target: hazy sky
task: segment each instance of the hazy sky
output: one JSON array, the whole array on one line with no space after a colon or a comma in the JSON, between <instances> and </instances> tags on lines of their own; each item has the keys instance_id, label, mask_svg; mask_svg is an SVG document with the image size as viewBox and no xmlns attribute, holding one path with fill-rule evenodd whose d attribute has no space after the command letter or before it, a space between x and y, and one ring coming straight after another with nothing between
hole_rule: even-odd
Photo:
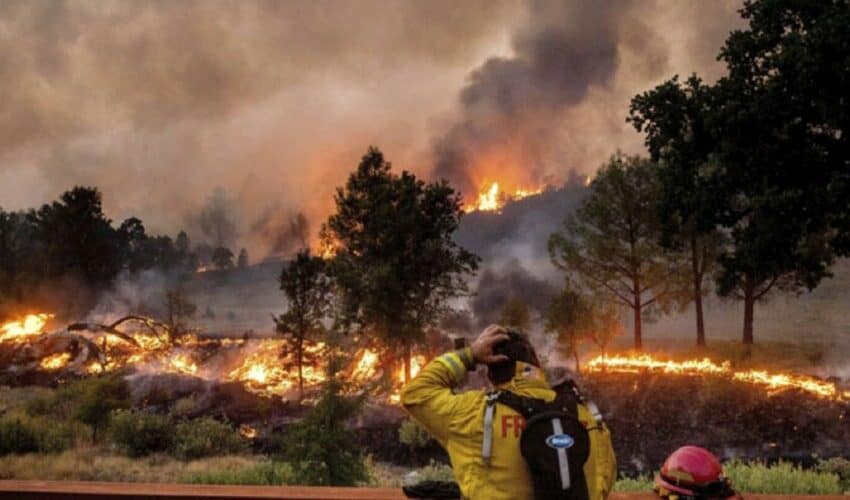
<instances>
[{"instance_id":1,"label":"hazy sky","mask_svg":"<svg viewBox=\"0 0 850 500\"><path fill-rule=\"evenodd\" d=\"M714 57L729 31L741 25L736 2L671 0L611 1L377 0L278 2L230 1L5 1L0 2L0 204L6 210L32 207L52 199L74 185L96 185L103 191L106 210L116 220L139 215L152 232L194 231L195 217L219 185L225 189L242 243L262 255L269 229L251 231L259 219L274 226L298 209L309 215L314 231L330 207L334 187L341 184L369 145L378 145L395 165L429 177L437 171L468 193L486 179L521 186L561 181L571 169L590 174L613 151L641 151L641 138L624 122L630 97L674 74L697 72L711 81L723 70Z\"/></svg>"}]
</instances>

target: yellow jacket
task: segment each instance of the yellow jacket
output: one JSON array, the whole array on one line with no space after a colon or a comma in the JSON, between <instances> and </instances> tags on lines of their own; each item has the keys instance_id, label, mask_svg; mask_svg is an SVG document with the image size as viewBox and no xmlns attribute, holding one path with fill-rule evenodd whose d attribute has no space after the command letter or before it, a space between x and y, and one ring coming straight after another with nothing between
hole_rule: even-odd
<instances>
[{"instance_id":1,"label":"yellow jacket","mask_svg":"<svg viewBox=\"0 0 850 500\"><path fill-rule=\"evenodd\" d=\"M516 500L533 499L531 477L520 451L519 440L524 418L512 409L502 404L497 405L492 431L493 438L492 455L489 466L481 459L486 394L480 390L455 394L453 389L462 383L467 371L464 359L472 359L468 347L466 351L449 352L434 359L401 391L401 402L415 420L427 430L446 450L450 458L455 478L464 497L469 499ZM596 439L591 431L591 456L584 468L590 500L603 500L610 491L616 476L616 466L608 430L603 423L596 421L586 406L581 403L578 408L580 421L590 430L598 430L600 434ZM511 381L501 385L497 389L510 391L518 395L552 401L555 397L541 369L518 361L516 373Z\"/></svg>"}]
</instances>

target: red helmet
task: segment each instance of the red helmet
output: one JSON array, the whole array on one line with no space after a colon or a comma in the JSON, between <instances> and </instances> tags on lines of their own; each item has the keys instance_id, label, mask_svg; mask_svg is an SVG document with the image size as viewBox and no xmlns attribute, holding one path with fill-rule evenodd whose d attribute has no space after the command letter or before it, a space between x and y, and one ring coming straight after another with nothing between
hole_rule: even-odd
<instances>
[{"instance_id":1,"label":"red helmet","mask_svg":"<svg viewBox=\"0 0 850 500\"><path fill-rule=\"evenodd\" d=\"M729 482L724 476L722 467L718 459L710 452L703 448L695 446L683 446L672 453L665 461L658 475L655 479L655 490L660 496L665 497L675 496L680 497L707 498L728 498L736 495Z\"/></svg>"}]
</instances>

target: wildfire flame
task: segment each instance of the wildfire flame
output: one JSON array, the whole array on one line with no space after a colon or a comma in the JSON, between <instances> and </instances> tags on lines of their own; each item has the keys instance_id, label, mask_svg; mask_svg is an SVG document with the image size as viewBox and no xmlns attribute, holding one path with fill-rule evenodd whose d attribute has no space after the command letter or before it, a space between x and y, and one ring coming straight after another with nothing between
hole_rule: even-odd
<instances>
[{"instance_id":1,"label":"wildfire flame","mask_svg":"<svg viewBox=\"0 0 850 500\"><path fill-rule=\"evenodd\" d=\"M219 381L239 382L249 391L265 396L286 397L298 388L298 371L293 347L281 338L247 339L205 339L189 334L176 341L160 334L145 323L135 330L104 332L102 325L79 326L70 335L80 337L82 348L69 349L65 352L46 351L50 354L42 354L34 368L46 372L58 372L71 369L79 375L96 375L131 367L149 372L175 373ZM398 390L406 380L403 368L385 370L386 353L373 348L361 348L353 353L352 360L340 373L341 378L353 382L350 390L359 391L383 375L389 375L392 382L387 395L390 401L398 399ZM40 347L27 352L39 353L45 344L44 328L52 314L32 314L0 325L0 341L9 341L21 345L31 343ZM305 342L302 371L305 388L312 389L326 380L324 362L327 346L321 342ZM411 373L415 376L426 362L424 356L418 355L411 359ZM67 339L70 332L56 332L61 334ZM75 356L85 358L71 363Z\"/></svg>"},{"instance_id":2,"label":"wildfire flame","mask_svg":"<svg viewBox=\"0 0 850 500\"><path fill-rule=\"evenodd\" d=\"M71 358L71 354L66 352L62 353L58 353L50 355L42 359L39 365L42 370L47 371L56 371L66 366Z\"/></svg>"},{"instance_id":3,"label":"wildfire flame","mask_svg":"<svg viewBox=\"0 0 850 500\"><path fill-rule=\"evenodd\" d=\"M245 438L248 439L253 439L257 437L258 431L253 427L247 424L243 424L239 426L238 432Z\"/></svg>"},{"instance_id":4,"label":"wildfire flame","mask_svg":"<svg viewBox=\"0 0 850 500\"><path fill-rule=\"evenodd\" d=\"M38 314L27 314L24 318L17 320L8 322L0 326L0 342L10 341L19 342L27 340L30 337L41 335L48 320L54 316L50 314L40 313Z\"/></svg>"},{"instance_id":5,"label":"wildfire flame","mask_svg":"<svg viewBox=\"0 0 850 500\"><path fill-rule=\"evenodd\" d=\"M366 379L374 377L377 371L378 355L374 350L366 349L362 354L352 374L353 378L358 379Z\"/></svg>"},{"instance_id":6,"label":"wildfire flame","mask_svg":"<svg viewBox=\"0 0 850 500\"><path fill-rule=\"evenodd\" d=\"M184 354L177 354L168 359L170 364L169 368L173 371L180 373L193 375L197 373L198 367L196 363L188 356Z\"/></svg>"},{"instance_id":7,"label":"wildfire flame","mask_svg":"<svg viewBox=\"0 0 850 500\"><path fill-rule=\"evenodd\" d=\"M426 362L424 356L419 355L411 357L411 377L415 377L419 372ZM396 374L396 379L403 383L407 383L403 365L398 370Z\"/></svg>"},{"instance_id":8,"label":"wildfire flame","mask_svg":"<svg viewBox=\"0 0 850 500\"><path fill-rule=\"evenodd\" d=\"M488 187L487 182L478 195L477 200L473 203L464 207L464 212L483 211L488 211L499 212L508 201L519 200L542 192L543 188L532 189L516 188L512 194L508 193L503 190L498 182L491 182Z\"/></svg>"},{"instance_id":9,"label":"wildfire flame","mask_svg":"<svg viewBox=\"0 0 850 500\"><path fill-rule=\"evenodd\" d=\"M840 391L836 384L809 376L767 372L759 370L750 370L734 371L729 361L715 362L708 358L680 361L660 360L645 354L636 356L598 356L590 360L586 365L587 370L594 372L603 371L625 373L656 372L668 374L687 375L705 375L726 377L738 381L752 384L763 387L771 394L793 389L804 391L819 397L841 400L850 400L850 391Z\"/></svg>"}]
</instances>

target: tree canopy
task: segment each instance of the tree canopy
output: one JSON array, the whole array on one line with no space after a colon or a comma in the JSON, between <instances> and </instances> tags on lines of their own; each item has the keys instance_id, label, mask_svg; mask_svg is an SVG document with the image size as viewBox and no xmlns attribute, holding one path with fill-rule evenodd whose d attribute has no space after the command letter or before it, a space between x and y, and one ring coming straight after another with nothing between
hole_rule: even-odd
<instances>
[{"instance_id":1,"label":"tree canopy","mask_svg":"<svg viewBox=\"0 0 850 500\"><path fill-rule=\"evenodd\" d=\"M667 250L684 251L690 265L691 291L688 301L694 302L697 328L697 345L705 346L705 329L703 313L703 296L705 292L705 278L712 272L723 238L722 234L715 229L714 214L718 207L717 192L710 184L711 176L705 174L714 166L710 163L716 142L706 123L712 104L711 90L695 74L682 85L676 76L656 87L632 98L629 120L638 131L646 134L645 142L653 161L657 162L657 174L659 178L659 198L657 209L661 227L660 242Z\"/></svg>"},{"instance_id":2,"label":"tree canopy","mask_svg":"<svg viewBox=\"0 0 850 500\"><path fill-rule=\"evenodd\" d=\"M283 268L279 278L280 286L287 301L287 311L274 319L278 333L290 338L295 355L295 363L298 371L299 395L303 399L303 369L306 353L304 343L310 337L316 338L325 330L322 321L329 313L331 290L331 282L326 273L326 263L322 258L311 255L309 249L299 251L294 260ZM312 362L316 359L308 359Z\"/></svg>"},{"instance_id":3,"label":"tree canopy","mask_svg":"<svg viewBox=\"0 0 850 500\"><path fill-rule=\"evenodd\" d=\"M657 215L659 188L654 164L649 160L638 157L617 155L600 169L590 186L590 193L576 213L565 221L562 230L552 235L549 241L549 250L553 263L567 273L567 278L611 302L632 308L634 316L634 344L637 349L642 347L642 314L645 309L653 306L667 308L681 291L678 263L671 262L659 244L660 225Z\"/></svg>"},{"instance_id":4,"label":"tree canopy","mask_svg":"<svg viewBox=\"0 0 850 500\"><path fill-rule=\"evenodd\" d=\"M338 188L335 197L336 210L328 219L321 232L324 244L335 251L330 270L340 291L340 320L344 326L357 326L375 335L404 356L406 371L409 376L409 357L412 346L422 341L425 327L435 324L448 307L446 301L467 292L465 278L477 268L478 258L455 243L452 238L463 213L459 195L444 181L426 183L407 171L395 174L381 152L372 146L366 153L344 187Z\"/></svg>"}]
</instances>

